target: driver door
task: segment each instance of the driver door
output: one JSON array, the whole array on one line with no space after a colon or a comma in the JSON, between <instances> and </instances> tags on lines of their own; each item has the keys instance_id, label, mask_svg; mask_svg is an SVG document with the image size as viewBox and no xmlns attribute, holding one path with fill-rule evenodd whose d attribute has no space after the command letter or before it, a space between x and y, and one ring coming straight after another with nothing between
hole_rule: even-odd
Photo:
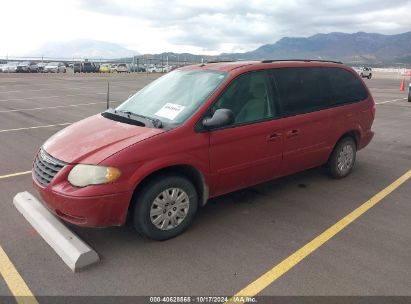
<instances>
[{"instance_id":1,"label":"driver door","mask_svg":"<svg viewBox=\"0 0 411 304\"><path fill-rule=\"evenodd\" d=\"M273 91L265 71L259 71L241 75L235 79L231 83L211 108L212 114L218 109L230 109L234 114L235 122L231 125L209 131L210 141L210 171L218 177L217 191L211 195L218 195L226 193L272 179L280 174L279 170L282 160L282 139L281 128L277 114L277 108L273 101Z\"/></svg>"}]
</instances>

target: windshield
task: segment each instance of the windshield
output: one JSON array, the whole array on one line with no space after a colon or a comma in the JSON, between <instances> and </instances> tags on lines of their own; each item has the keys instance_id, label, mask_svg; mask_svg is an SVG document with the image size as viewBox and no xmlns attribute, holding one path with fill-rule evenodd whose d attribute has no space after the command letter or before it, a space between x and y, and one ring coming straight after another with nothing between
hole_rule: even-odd
<instances>
[{"instance_id":1,"label":"windshield","mask_svg":"<svg viewBox=\"0 0 411 304\"><path fill-rule=\"evenodd\" d=\"M47 65L52 66L57 66L58 64L58 62L50 62L52 63L48 63Z\"/></svg>"},{"instance_id":2,"label":"windshield","mask_svg":"<svg viewBox=\"0 0 411 304\"><path fill-rule=\"evenodd\" d=\"M117 110L130 112L152 118L158 119L167 125L172 126L181 124L189 118L200 106L219 86L226 78L228 74L224 72L205 70L176 70L165 75L145 87L118 107Z\"/></svg>"}]
</instances>

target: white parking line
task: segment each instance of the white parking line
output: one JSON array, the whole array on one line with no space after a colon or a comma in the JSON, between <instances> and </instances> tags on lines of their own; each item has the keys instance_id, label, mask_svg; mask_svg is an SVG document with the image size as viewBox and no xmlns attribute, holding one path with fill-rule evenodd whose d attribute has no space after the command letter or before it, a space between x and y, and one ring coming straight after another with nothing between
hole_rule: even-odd
<instances>
[{"instance_id":1,"label":"white parking line","mask_svg":"<svg viewBox=\"0 0 411 304\"><path fill-rule=\"evenodd\" d=\"M398 98L400 99L388 100L389 101L376 102L377 105L382 104L393 102L400 101L407 99L408 98Z\"/></svg>"},{"instance_id":2,"label":"white parking line","mask_svg":"<svg viewBox=\"0 0 411 304\"><path fill-rule=\"evenodd\" d=\"M0 130L0 133L15 131L26 130L30 129L47 128L57 126L63 126L73 124L69 122L67 123L56 124L50 125L34 126L30 127L26 127L10 129L6 129Z\"/></svg>"},{"instance_id":3,"label":"white parking line","mask_svg":"<svg viewBox=\"0 0 411 304\"><path fill-rule=\"evenodd\" d=\"M92 103L76 104L70 105L54 106L50 107L46 107L30 108L21 109L7 110L1 110L0 113L19 112L27 111L31 111L47 109L63 108L72 107L86 106L90 105L101 104L106 104L106 102L96 102ZM110 105L112 103L117 103L121 101L110 101Z\"/></svg>"},{"instance_id":4,"label":"white parking line","mask_svg":"<svg viewBox=\"0 0 411 304\"><path fill-rule=\"evenodd\" d=\"M30 92L49 91L68 90L78 90L97 89L101 89L106 90L108 84L104 82L99 85L92 86L88 86L80 87L81 86L75 87L70 87L64 88L66 87L60 88L55 88L57 87L51 88L34 89L18 90L0 91L0 94L17 93L25 92L23 93ZM131 85L125 85L115 84L115 86L110 88L110 92L112 89L116 89L116 87L128 87ZM136 88L129 88L134 90L138 88Z\"/></svg>"},{"instance_id":5,"label":"white parking line","mask_svg":"<svg viewBox=\"0 0 411 304\"><path fill-rule=\"evenodd\" d=\"M139 79L127 79L113 78L100 78L84 78L76 79L78 78L57 79L53 79L49 78L49 79L42 78L43 80L47 80L47 83L36 83L36 86L50 86L51 82L53 85L61 83L62 84L66 84L68 80L69 81L95 80L101 80L101 82L95 82L97 83L106 84L108 80L111 84L118 84L126 82L134 82L134 83ZM8 84L4 84L5 82L0 78L1 83L0 88L7 87L11 84L14 86L32 86L32 83L23 83L15 84L13 83L17 83L17 81L9 82L6 83ZM152 81L156 79L156 78L152 77L154 78L147 78Z\"/></svg>"},{"instance_id":6,"label":"white parking line","mask_svg":"<svg viewBox=\"0 0 411 304\"><path fill-rule=\"evenodd\" d=\"M0 101L12 101L27 100L31 100L36 99L34 100L41 99L49 99L53 98L70 97L80 96L95 95L104 95L108 93L104 92L99 92L97 93L91 93L73 94L64 95L54 96L49 96L31 97L18 98L6 99L0 99Z\"/></svg>"},{"instance_id":7,"label":"white parking line","mask_svg":"<svg viewBox=\"0 0 411 304\"><path fill-rule=\"evenodd\" d=\"M61 90L61 88L44 88L42 89L38 89L20 90L2 91L0 91L0 94L14 93L18 93L25 92L23 93L30 92L46 91ZM90 86L88 87L84 87L68 88L65 90L81 90L85 89L98 88L97 86Z\"/></svg>"}]
</instances>

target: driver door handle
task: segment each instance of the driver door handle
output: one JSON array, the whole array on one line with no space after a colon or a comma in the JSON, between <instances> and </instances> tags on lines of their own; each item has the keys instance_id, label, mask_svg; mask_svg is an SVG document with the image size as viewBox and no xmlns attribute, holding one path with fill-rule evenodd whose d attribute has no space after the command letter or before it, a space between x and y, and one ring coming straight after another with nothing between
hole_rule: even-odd
<instances>
[{"instance_id":1,"label":"driver door handle","mask_svg":"<svg viewBox=\"0 0 411 304\"><path fill-rule=\"evenodd\" d=\"M286 133L287 138L298 136L300 134L300 130L298 129L294 129L289 131Z\"/></svg>"},{"instance_id":2,"label":"driver door handle","mask_svg":"<svg viewBox=\"0 0 411 304\"><path fill-rule=\"evenodd\" d=\"M271 134L266 137L267 141L273 141L280 140L281 138L281 133L275 133Z\"/></svg>"}]
</instances>

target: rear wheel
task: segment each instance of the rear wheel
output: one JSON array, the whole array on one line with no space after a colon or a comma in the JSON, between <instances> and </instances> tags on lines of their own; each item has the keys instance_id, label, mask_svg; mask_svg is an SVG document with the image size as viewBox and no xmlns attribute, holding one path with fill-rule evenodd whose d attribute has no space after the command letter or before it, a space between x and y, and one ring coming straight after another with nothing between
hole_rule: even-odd
<instances>
[{"instance_id":1,"label":"rear wheel","mask_svg":"<svg viewBox=\"0 0 411 304\"><path fill-rule=\"evenodd\" d=\"M352 137L345 137L339 141L335 147L333 152L328 162L328 168L330 176L337 179L343 178L347 176L351 171L355 163L356 155L356 144Z\"/></svg>"},{"instance_id":2,"label":"rear wheel","mask_svg":"<svg viewBox=\"0 0 411 304\"><path fill-rule=\"evenodd\" d=\"M198 205L198 196L195 188L192 183L182 176L178 175L167 174L158 176L150 180L144 184L141 190L137 191L133 198L133 209L132 214L134 227L140 234L151 239L158 240L166 240L181 234L193 221Z\"/></svg>"},{"instance_id":3,"label":"rear wheel","mask_svg":"<svg viewBox=\"0 0 411 304\"><path fill-rule=\"evenodd\" d=\"M371 79L372 78L372 74L369 74L368 79Z\"/></svg>"}]
</instances>

